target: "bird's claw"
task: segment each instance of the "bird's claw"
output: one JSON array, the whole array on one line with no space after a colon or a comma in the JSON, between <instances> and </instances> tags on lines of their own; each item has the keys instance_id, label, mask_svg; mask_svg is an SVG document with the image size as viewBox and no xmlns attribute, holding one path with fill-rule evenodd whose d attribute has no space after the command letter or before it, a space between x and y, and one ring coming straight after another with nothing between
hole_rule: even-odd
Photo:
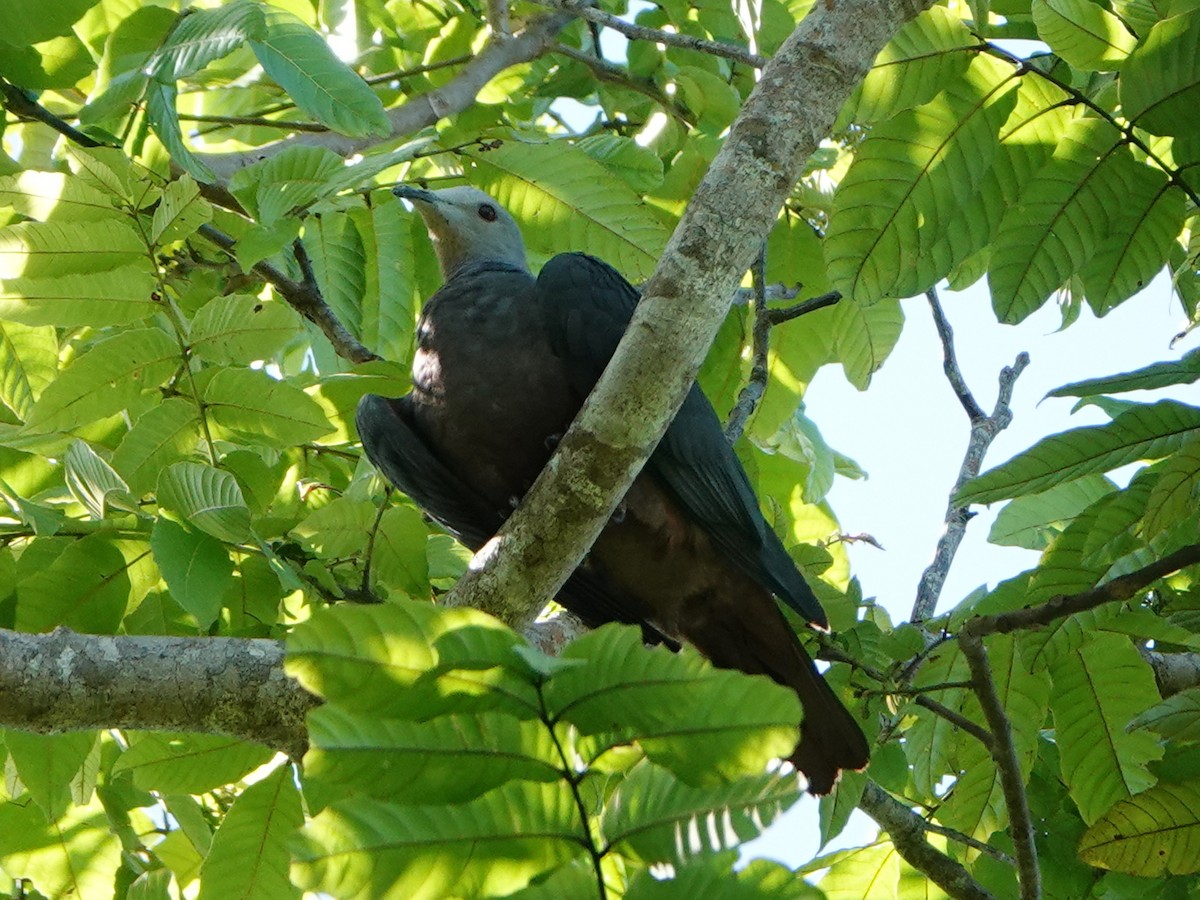
<instances>
[{"instance_id":1,"label":"bird's claw","mask_svg":"<svg viewBox=\"0 0 1200 900\"><path fill-rule=\"evenodd\" d=\"M555 451L563 436L561 433L557 433L547 436L544 442L546 448L551 451Z\"/></svg>"},{"instance_id":2,"label":"bird's claw","mask_svg":"<svg viewBox=\"0 0 1200 900\"><path fill-rule=\"evenodd\" d=\"M610 524L619 525L625 520L627 512L626 504L623 501L618 504L611 515L609 520Z\"/></svg>"}]
</instances>

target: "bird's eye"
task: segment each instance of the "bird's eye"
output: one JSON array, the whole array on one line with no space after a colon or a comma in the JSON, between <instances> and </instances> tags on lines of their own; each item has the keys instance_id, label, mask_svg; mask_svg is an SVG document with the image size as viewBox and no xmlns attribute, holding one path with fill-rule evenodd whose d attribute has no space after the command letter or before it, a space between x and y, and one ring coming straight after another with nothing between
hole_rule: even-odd
<instances>
[{"instance_id":1,"label":"bird's eye","mask_svg":"<svg viewBox=\"0 0 1200 900\"><path fill-rule=\"evenodd\" d=\"M478 208L478 214L480 218L488 222L492 222L496 220L497 216L497 212L494 206L485 203L480 205Z\"/></svg>"}]
</instances>

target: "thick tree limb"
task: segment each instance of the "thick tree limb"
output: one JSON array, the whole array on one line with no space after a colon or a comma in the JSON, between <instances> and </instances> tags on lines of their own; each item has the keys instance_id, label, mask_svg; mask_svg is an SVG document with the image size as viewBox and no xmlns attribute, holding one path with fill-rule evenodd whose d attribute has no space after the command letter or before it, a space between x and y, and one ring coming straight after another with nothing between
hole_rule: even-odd
<instances>
[{"instance_id":1,"label":"thick tree limb","mask_svg":"<svg viewBox=\"0 0 1200 900\"><path fill-rule=\"evenodd\" d=\"M1153 670L1160 692L1164 699L1189 688L1200 686L1200 653L1163 653L1143 648L1140 653Z\"/></svg>"},{"instance_id":2,"label":"thick tree limb","mask_svg":"<svg viewBox=\"0 0 1200 900\"><path fill-rule=\"evenodd\" d=\"M927 823L909 808L893 798L873 782L868 782L859 805L888 835L900 856L914 868L923 873L955 900L991 900L993 895L971 877L963 866L928 843L925 836L929 829Z\"/></svg>"},{"instance_id":3,"label":"thick tree limb","mask_svg":"<svg viewBox=\"0 0 1200 900\"><path fill-rule=\"evenodd\" d=\"M756 253L808 156L815 151L850 93L894 31L928 5L927 0L848 0L815 7L771 59L671 238L611 364L540 477L501 532L483 548L449 597L454 602L481 608L519 628L530 621L582 558L676 413L727 310L728 299Z\"/></svg>"},{"instance_id":4,"label":"thick tree limb","mask_svg":"<svg viewBox=\"0 0 1200 900\"><path fill-rule=\"evenodd\" d=\"M278 641L258 639L107 636L80 634L61 628L49 634L28 634L0 629L0 725L46 734L85 729L110 728L203 732L259 742L299 758L306 746L305 714L319 702L283 672L283 647Z\"/></svg>"},{"instance_id":5,"label":"thick tree limb","mask_svg":"<svg viewBox=\"0 0 1200 900\"><path fill-rule=\"evenodd\" d=\"M933 560L922 574L911 616L913 622L920 622L934 616L941 590L962 540L971 515L966 508L956 504L953 499L962 485L979 474L984 456L997 435L1008 426L1012 418L1010 403L1016 380L1030 361L1026 353L1019 354L1013 365L1002 369L997 400L991 415L985 415L965 383L955 355L952 330L938 301L936 291L931 289L927 294L943 349L943 367L947 378L970 420L970 436L959 474L951 491L945 519L945 527L938 541Z\"/></svg>"}]
</instances>

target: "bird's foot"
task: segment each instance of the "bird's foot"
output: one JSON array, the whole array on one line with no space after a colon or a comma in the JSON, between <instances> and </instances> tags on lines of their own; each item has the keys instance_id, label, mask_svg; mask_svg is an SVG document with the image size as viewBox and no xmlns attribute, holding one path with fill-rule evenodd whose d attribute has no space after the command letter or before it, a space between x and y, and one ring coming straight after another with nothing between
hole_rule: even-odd
<instances>
[{"instance_id":1,"label":"bird's foot","mask_svg":"<svg viewBox=\"0 0 1200 900\"><path fill-rule=\"evenodd\" d=\"M614 510L609 519L610 524L619 525L625 520L627 513L627 508L625 502L621 501Z\"/></svg>"},{"instance_id":2,"label":"bird's foot","mask_svg":"<svg viewBox=\"0 0 1200 900\"><path fill-rule=\"evenodd\" d=\"M559 433L553 434L546 437L544 443L547 450L554 451L562 440L563 434Z\"/></svg>"}]
</instances>

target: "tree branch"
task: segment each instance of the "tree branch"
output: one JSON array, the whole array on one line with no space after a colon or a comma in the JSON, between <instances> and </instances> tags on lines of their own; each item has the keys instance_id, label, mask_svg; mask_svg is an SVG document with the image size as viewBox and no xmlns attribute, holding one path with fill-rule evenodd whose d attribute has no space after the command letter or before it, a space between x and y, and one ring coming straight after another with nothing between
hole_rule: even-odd
<instances>
[{"instance_id":1,"label":"tree branch","mask_svg":"<svg viewBox=\"0 0 1200 900\"><path fill-rule=\"evenodd\" d=\"M950 493L943 531L938 541L933 560L923 573L919 583L911 617L915 624L933 616L948 572L963 538L971 515L966 508L955 504L953 498L963 484L978 475L988 449L999 433L1007 427L1012 418L1010 404L1015 382L1029 362L1028 353L1019 354L1011 367L1005 367L1000 374L998 397L991 416L985 415L968 388L957 363L953 342L953 332L939 304L935 290L931 289L927 294L943 349L943 366L947 379L971 421L970 438L958 476Z\"/></svg>"},{"instance_id":2,"label":"tree branch","mask_svg":"<svg viewBox=\"0 0 1200 900\"><path fill-rule=\"evenodd\" d=\"M763 68L767 63L767 58L735 45L647 27L634 24L579 0L532 0L537 4L554 9L560 9L591 22L617 31L632 40L642 40L695 51L727 59L755 68Z\"/></svg>"},{"instance_id":3,"label":"tree branch","mask_svg":"<svg viewBox=\"0 0 1200 900\"><path fill-rule=\"evenodd\" d=\"M927 0L847 0L836 4L818 5L798 26L766 68L674 232L610 365L538 480L500 532L482 548L447 600L483 609L519 628L527 624L579 563L675 415L726 312L728 300L775 219L806 159L816 150L854 86L863 78L892 32L928 5Z\"/></svg>"},{"instance_id":4,"label":"tree branch","mask_svg":"<svg viewBox=\"0 0 1200 900\"><path fill-rule=\"evenodd\" d=\"M956 900L990 900L994 896L974 879L963 866L928 843L924 835L930 830L927 822L909 808L896 800L873 782L868 781L859 805L888 835L900 856Z\"/></svg>"},{"instance_id":5,"label":"tree branch","mask_svg":"<svg viewBox=\"0 0 1200 900\"><path fill-rule=\"evenodd\" d=\"M1164 699L1187 689L1200 686L1200 653L1189 652L1185 653L1166 653L1142 648L1140 653L1153 670L1161 695Z\"/></svg>"},{"instance_id":6,"label":"tree branch","mask_svg":"<svg viewBox=\"0 0 1200 900\"><path fill-rule=\"evenodd\" d=\"M1031 814L1009 721L997 692L986 651L981 638L964 629L959 635L959 642L971 671L975 691L993 738L990 752L998 770L1010 822L1009 830L1017 860L1021 900L1038 900L1041 895L1041 878Z\"/></svg>"}]
</instances>

